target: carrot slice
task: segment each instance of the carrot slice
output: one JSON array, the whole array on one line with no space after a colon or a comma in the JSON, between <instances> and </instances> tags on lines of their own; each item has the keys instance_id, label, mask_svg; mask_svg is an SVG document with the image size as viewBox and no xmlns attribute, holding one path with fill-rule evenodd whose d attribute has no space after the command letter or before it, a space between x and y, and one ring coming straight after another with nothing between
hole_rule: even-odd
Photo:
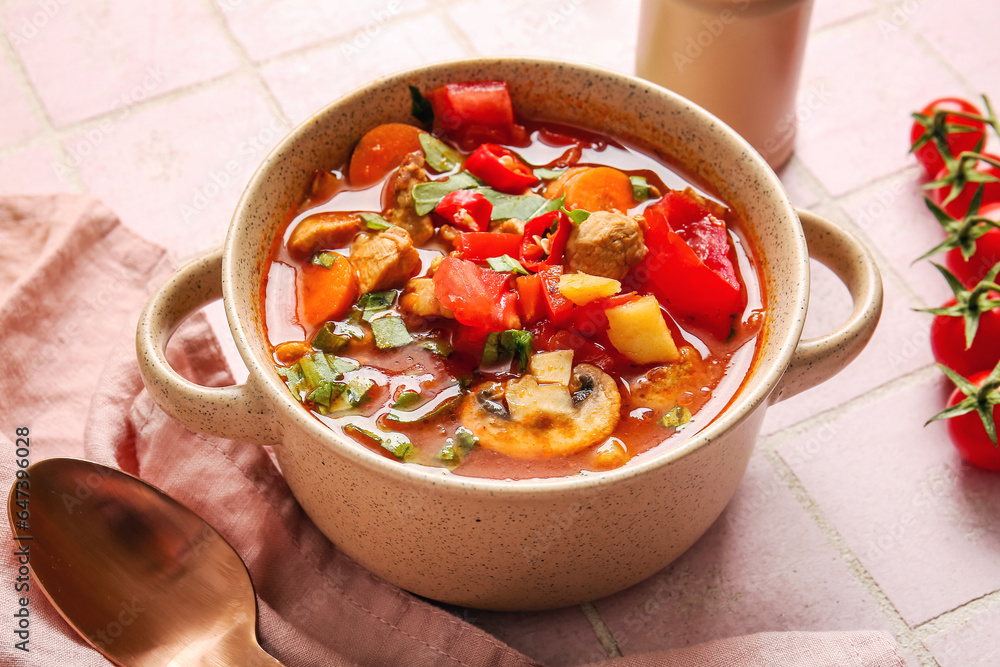
<instances>
[{"instance_id":1,"label":"carrot slice","mask_svg":"<svg viewBox=\"0 0 1000 667\"><path fill-rule=\"evenodd\" d=\"M328 253L336 258L330 268L312 263L303 264L297 271L298 311L300 322L312 326L343 317L354 303L358 290L358 281L355 269L347 258L335 253Z\"/></svg>"},{"instance_id":2,"label":"carrot slice","mask_svg":"<svg viewBox=\"0 0 1000 667\"><path fill-rule=\"evenodd\" d=\"M632 194L632 185L627 175L616 169L609 167L595 167L587 170L571 178L566 185L564 206L567 210L580 209L592 212L597 211L615 211L623 213L635 205Z\"/></svg>"},{"instance_id":3,"label":"carrot slice","mask_svg":"<svg viewBox=\"0 0 1000 667\"><path fill-rule=\"evenodd\" d=\"M356 146L350 162L349 177L351 184L356 187L364 187L376 183L401 164L406 155L412 152L422 150L419 138L422 131L414 126L401 123L389 123L377 126L365 134Z\"/></svg>"}]
</instances>

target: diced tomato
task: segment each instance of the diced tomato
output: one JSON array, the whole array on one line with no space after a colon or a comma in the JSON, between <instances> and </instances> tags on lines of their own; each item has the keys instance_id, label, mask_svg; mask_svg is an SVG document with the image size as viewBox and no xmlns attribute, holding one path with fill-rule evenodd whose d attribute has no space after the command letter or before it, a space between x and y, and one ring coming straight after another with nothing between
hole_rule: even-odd
<instances>
[{"instance_id":1,"label":"diced tomato","mask_svg":"<svg viewBox=\"0 0 1000 667\"><path fill-rule=\"evenodd\" d=\"M521 328L517 310L517 294L510 289L511 274L501 273L488 268L479 267L470 261L454 257L447 257L441 263L433 277L435 295L445 307L453 311L457 321L466 325L492 331Z\"/></svg>"},{"instance_id":2,"label":"diced tomato","mask_svg":"<svg viewBox=\"0 0 1000 667\"><path fill-rule=\"evenodd\" d=\"M539 180L534 174L531 168L525 164L511 151L501 146L490 143L484 143L478 147L466 161L464 166L468 172L484 181L493 188L502 192L514 194L519 194Z\"/></svg>"},{"instance_id":3,"label":"diced tomato","mask_svg":"<svg viewBox=\"0 0 1000 667\"><path fill-rule=\"evenodd\" d=\"M568 322L573 312L573 303L564 297L559 288L559 280L563 272L562 265L545 266L538 274L541 280L544 299L549 318L555 326L562 326Z\"/></svg>"},{"instance_id":4,"label":"diced tomato","mask_svg":"<svg viewBox=\"0 0 1000 667\"><path fill-rule=\"evenodd\" d=\"M521 236L516 234L487 232L466 232L459 235L454 246L462 259L478 262L482 262L489 258L505 255L517 258L521 240Z\"/></svg>"},{"instance_id":5,"label":"diced tomato","mask_svg":"<svg viewBox=\"0 0 1000 667\"><path fill-rule=\"evenodd\" d=\"M472 190L460 189L445 195L436 206L435 212L453 226L464 231L478 232L487 228L490 221L493 207L483 194Z\"/></svg>"},{"instance_id":6,"label":"diced tomato","mask_svg":"<svg viewBox=\"0 0 1000 667\"><path fill-rule=\"evenodd\" d=\"M522 237L518 256L521 263L526 269L536 271L544 266L561 264L565 248L572 230L572 224L562 211L557 210L549 212L531 219L526 223L524 233ZM547 251L535 238L548 238Z\"/></svg>"},{"instance_id":7,"label":"diced tomato","mask_svg":"<svg viewBox=\"0 0 1000 667\"><path fill-rule=\"evenodd\" d=\"M453 136L465 150L484 142L519 143L525 139L524 128L514 123L513 105L505 81L476 81L446 84L426 94L431 103L435 118L435 126Z\"/></svg>"},{"instance_id":8,"label":"diced tomato","mask_svg":"<svg viewBox=\"0 0 1000 667\"><path fill-rule=\"evenodd\" d=\"M540 320L545 315L545 307L541 279L538 275L518 276L515 281L518 294L518 301L522 322L526 324L532 324Z\"/></svg>"},{"instance_id":9,"label":"diced tomato","mask_svg":"<svg viewBox=\"0 0 1000 667\"><path fill-rule=\"evenodd\" d=\"M459 325L453 328L451 338L451 342L453 349L460 352L464 352L472 356L476 361L477 367L479 358L480 359L485 341L489 333L487 330L473 327Z\"/></svg>"},{"instance_id":10,"label":"diced tomato","mask_svg":"<svg viewBox=\"0 0 1000 667\"><path fill-rule=\"evenodd\" d=\"M729 335L732 325L732 316L742 311L745 302L736 274L728 256L729 246L724 225L716 223L707 210L684 192L672 191L643 212L647 222L646 244L650 252L642 263L634 269L626 283L641 290L652 292L675 316L692 320L704 327L717 337L723 339Z\"/></svg>"},{"instance_id":11,"label":"diced tomato","mask_svg":"<svg viewBox=\"0 0 1000 667\"><path fill-rule=\"evenodd\" d=\"M739 291L740 284L729 256L730 245L725 223L711 215L709 209L684 192L671 190L652 206L647 208L645 214L652 233L665 230L672 230L686 242L702 262ZM649 221L649 216L653 216L653 222Z\"/></svg>"}]
</instances>

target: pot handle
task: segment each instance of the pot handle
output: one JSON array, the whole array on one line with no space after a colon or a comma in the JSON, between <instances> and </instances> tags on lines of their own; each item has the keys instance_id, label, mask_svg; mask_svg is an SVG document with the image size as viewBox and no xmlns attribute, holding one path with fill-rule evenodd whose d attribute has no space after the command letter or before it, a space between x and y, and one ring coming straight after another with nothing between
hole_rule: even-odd
<instances>
[{"instance_id":1,"label":"pot handle","mask_svg":"<svg viewBox=\"0 0 1000 667\"><path fill-rule=\"evenodd\" d=\"M800 340L790 363L771 397L771 404L781 401L823 382L839 372L858 356L873 335L881 315L883 296L881 277L876 262L867 248L856 236L839 226L806 210L796 209L806 238L810 257L830 268L849 290L853 303L853 311L845 323L830 333L819 337Z\"/></svg>"},{"instance_id":2,"label":"pot handle","mask_svg":"<svg viewBox=\"0 0 1000 667\"><path fill-rule=\"evenodd\" d=\"M205 305L222 297L222 247L183 265L151 296L140 315L136 336L136 346L140 372L146 388L153 399L163 410L193 431L260 444L278 444L281 439L281 432L263 392L252 374L245 384L222 387L206 387L190 382L170 366L165 354L166 345L179 324L190 314Z\"/></svg>"}]
</instances>

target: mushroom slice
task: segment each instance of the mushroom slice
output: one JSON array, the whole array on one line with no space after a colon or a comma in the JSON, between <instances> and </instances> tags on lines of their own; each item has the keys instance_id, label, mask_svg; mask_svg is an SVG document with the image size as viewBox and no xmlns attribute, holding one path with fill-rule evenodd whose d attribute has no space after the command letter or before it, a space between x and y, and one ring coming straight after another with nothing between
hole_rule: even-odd
<instances>
[{"instance_id":1,"label":"mushroom slice","mask_svg":"<svg viewBox=\"0 0 1000 667\"><path fill-rule=\"evenodd\" d=\"M614 380L595 366L580 363L574 369L568 386L556 383L539 385L534 376L527 375L501 383L489 382L478 385L463 401L458 413L463 425L479 437L481 446L515 458L545 458L572 454L604 440L613 432L620 419L621 398Z\"/></svg>"}]
</instances>

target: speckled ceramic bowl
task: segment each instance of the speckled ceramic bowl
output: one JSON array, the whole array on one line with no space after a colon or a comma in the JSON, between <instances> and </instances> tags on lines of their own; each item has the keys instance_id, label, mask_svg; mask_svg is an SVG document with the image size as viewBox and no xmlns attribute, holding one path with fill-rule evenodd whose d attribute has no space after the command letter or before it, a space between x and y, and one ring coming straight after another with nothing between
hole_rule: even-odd
<instances>
[{"instance_id":1,"label":"speckled ceramic bowl","mask_svg":"<svg viewBox=\"0 0 1000 667\"><path fill-rule=\"evenodd\" d=\"M848 363L866 345L881 311L881 284L874 262L860 243L837 226L793 209L777 177L745 141L706 111L665 89L631 77L581 65L530 59L483 59L436 64L381 79L339 99L300 125L273 150L252 178L239 203L223 248L181 268L150 300L138 326L138 352L146 388L163 409L196 430L273 446L288 484L307 513L332 541L369 570L412 592L449 603L489 609L522 610L564 606L614 593L650 576L688 549L718 517L740 483L768 405L826 379ZM283 215L300 198L314 170L344 163L357 140L378 123L410 120L409 84L424 90L449 82L478 79L506 79L517 111L523 117L554 120L591 128L659 153L711 188L744 216L759 258L769 307L758 354L747 382L728 410L679 447L600 475L515 482L438 474L383 458L334 433L296 403L273 370L261 319L260 289L264 260ZM186 382L169 367L163 353L167 339L185 314L222 295L233 336L250 373L245 385L208 389ZM832 268L852 292L856 309L847 323L824 338L799 340L808 302L810 254Z\"/></svg>"}]
</instances>

